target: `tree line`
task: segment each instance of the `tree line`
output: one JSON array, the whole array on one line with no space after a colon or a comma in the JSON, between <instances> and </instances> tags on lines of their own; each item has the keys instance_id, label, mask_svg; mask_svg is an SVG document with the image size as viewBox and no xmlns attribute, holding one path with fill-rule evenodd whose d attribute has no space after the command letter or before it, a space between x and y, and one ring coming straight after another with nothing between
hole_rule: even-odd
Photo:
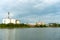
<instances>
[{"instance_id":1,"label":"tree line","mask_svg":"<svg viewBox=\"0 0 60 40\"><path fill-rule=\"evenodd\" d=\"M0 28L38 28L49 27L60 27L60 24L55 23L51 23L43 25L36 25L38 24L34 25L30 25L22 23L23 24L14 24L10 23L8 24L0 24Z\"/></svg>"}]
</instances>

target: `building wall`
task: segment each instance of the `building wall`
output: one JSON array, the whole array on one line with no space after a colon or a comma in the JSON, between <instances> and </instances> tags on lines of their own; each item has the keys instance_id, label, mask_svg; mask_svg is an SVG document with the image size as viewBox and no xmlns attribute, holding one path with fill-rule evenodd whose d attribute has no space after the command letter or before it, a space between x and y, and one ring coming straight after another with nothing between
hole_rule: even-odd
<instances>
[{"instance_id":1,"label":"building wall","mask_svg":"<svg viewBox=\"0 0 60 40\"><path fill-rule=\"evenodd\" d=\"M3 24L13 23L14 24L19 24L21 22L17 20L16 22L16 19L3 19Z\"/></svg>"},{"instance_id":2,"label":"building wall","mask_svg":"<svg viewBox=\"0 0 60 40\"><path fill-rule=\"evenodd\" d=\"M10 19L3 19L3 23L6 24L10 23Z\"/></svg>"},{"instance_id":3,"label":"building wall","mask_svg":"<svg viewBox=\"0 0 60 40\"><path fill-rule=\"evenodd\" d=\"M20 21L18 20L16 21L15 19L15 24L20 24Z\"/></svg>"}]
</instances>

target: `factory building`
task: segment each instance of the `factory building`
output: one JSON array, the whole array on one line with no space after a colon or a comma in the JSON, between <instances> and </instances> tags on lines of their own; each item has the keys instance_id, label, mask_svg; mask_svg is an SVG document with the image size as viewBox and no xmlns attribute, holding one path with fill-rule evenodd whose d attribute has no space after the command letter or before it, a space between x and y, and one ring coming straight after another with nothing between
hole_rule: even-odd
<instances>
[{"instance_id":1,"label":"factory building","mask_svg":"<svg viewBox=\"0 0 60 40\"><path fill-rule=\"evenodd\" d=\"M20 21L16 19L12 18L10 18L10 13L8 11L8 17L3 19L2 23L5 24L10 24L8 23L16 24L20 24Z\"/></svg>"}]
</instances>

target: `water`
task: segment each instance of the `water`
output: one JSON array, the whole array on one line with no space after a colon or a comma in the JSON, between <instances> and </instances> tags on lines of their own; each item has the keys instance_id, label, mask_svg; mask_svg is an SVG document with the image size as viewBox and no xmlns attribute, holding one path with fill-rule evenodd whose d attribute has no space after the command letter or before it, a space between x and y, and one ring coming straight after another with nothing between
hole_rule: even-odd
<instances>
[{"instance_id":1,"label":"water","mask_svg":"<svg viewBox=\"0 0 60 40\"><path fill-rule=\"evenodd\" d=\"M0 40L60 40L60 28L21 28L23 29L19 28L21 29L0 29Z\"/></svg>"}]
</instances>

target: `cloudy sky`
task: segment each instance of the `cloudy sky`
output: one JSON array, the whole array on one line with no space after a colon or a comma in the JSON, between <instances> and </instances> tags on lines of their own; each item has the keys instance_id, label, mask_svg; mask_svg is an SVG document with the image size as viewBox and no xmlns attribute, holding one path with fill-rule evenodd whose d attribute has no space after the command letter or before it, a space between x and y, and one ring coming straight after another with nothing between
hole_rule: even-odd
<instances>
[{"instance_id":1,"label":"cloudy sky","mask_svg":"<svg viewBox=\"0 0 60 40\"><path fill-rule=\"evenodd\" d=\"M13 18L19 19L22 23L29 23L42 22L48 23L55 22L60 23L60 0L0 0L0 23L3 21L1 20L7 16L7 12L10 12L12 14L10 16Z\"/></svg>"}]
</instances>

